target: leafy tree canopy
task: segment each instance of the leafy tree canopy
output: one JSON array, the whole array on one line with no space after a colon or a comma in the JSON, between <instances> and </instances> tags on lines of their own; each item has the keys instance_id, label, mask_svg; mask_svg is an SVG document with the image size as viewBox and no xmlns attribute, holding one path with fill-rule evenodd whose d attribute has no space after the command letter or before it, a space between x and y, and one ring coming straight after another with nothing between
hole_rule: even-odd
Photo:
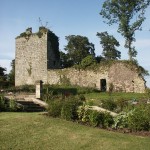
<instances>
[{"instance_id":1,"label":"leafy tree canopy","mask_svg":"<svg viewBox=\"0 0 150 150\"><path fill-rule=\"evenodd\" d=\"M106 32L100 32L102 33L97 33L97 35L101 40L100 39L100 44L102 44L103 49L103 53L102 53L104 57L108 60L117 59L121 57L121 52L116 49L116 45L117 47L120 46L119 42L111 35L110 35Z\"/></svg>"},{"instance_id":2,"label":"leafy tree canopy","mask_svg":"<svg viewBox=\"0 0 150 150\"><path fill-rule=\"evenodd\" d=\"M84 36L76 35L68 35L70 36L66 36L66 41L67 39L68 43L65 47L65 51L66 50L68 54L69 60L73 61L74 64L79 64L82 60L82 59L91 54L91 55L95 56L95 52L93 51L95 51L94 44L89 42L88 38Z\"/></svg>"},{"instance_id":3,"label":"leafy tree canopy","mask_svg":"<svg viewBox=\"0 0 150 150\"><path fill-rule=\"evenodd\" d=\"M68 54L64 53L65 52L60 51L60 55L61 67L63 68L67 68L73 66L73 61L69 59L69 58Z\"/></svg>"},{"instance_id":4,"label":"leafy tree canopy","mask_svg":"<svg viewBox=\"0 0 150 150\"><path fill-rule=\"evenodd\" d=\"M7 80L7 76L5 72L6 70L7 69L0 66L0 83L2 81L6 81Z\"/></svg>"},{"instance_id":5,"label":"leafy tree canopy","mask_svg":"<svg viewBox=\"0 0 150 150\"><path fill-rule=\"evenodd\" d=\"M148 6L150 4L150 0L106 0L103 4L102 11L101 9L100 15L102 15L102 17L106 19L108 24L111 25L115 23L118 24L118 31L125 39L125 48L128 48L128 53L130 61L131 59L132 61L133 57L136 57L137 53L134 46L132 46L132 45L135 40L135 31L137 30L141 30L141 26L145 19L144 14L145 14L145 10Z\"/></svg>"}]
</instances>

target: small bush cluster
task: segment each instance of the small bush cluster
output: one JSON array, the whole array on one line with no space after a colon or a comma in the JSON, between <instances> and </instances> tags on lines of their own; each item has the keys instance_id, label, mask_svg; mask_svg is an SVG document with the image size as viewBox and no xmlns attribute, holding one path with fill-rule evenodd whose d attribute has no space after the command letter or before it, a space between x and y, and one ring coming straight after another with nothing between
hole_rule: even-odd
<instances>
[{"instance_id":1,"label":"small bush cluster","mask_svg":"<svg viewBox=\"0 0 150 150\"><path fill-rule=\"evenodd\" d=\"M14 100L8 100L6 99L2 96L0 96L0 112L9 111L14 112L22 110L21 109L21 106L20 108Z\"/></svg>"},{"instance_id":2,"label":"small bush cluster","mask_svg":"<svg viewBox=\"0 0 150 150\"><path fill-rule=\"evenodd\" d=\"M103 112L99 112L95 110L92 110L90 106L94 105L94 101L88 99L85 103L85 98L83 94L93 92L95 92L95 89L89 88L83 88L75 86L66 85L68 86L62 87L61 85L49 86L49 85L44 87L44 100L49 103L48 114L53 117L59 117L68 120L77 120L82 123L85 124L96 127L106 128L110 128L111 127L115 129L128 129L131 131L150 130L150 107L145 101L143 102L135 100L138 102L135 106L133 99L129 101L129 98L121 98L123 97L117 98L119 97L115 98L112 97L112 93L108 93L110 97L106 100L101 100L101 107L114 112L116 112L119 114L115 117L112 117L109 113ZM75 96L77 94L81 94L77 96Z\"/></svg>"},{"instance_id":3,"label":"small bush cluster","mask_svg":"<svg viewBox=\"0 0 150 150\"><path fill-rule=\"evenodd\" d=\"M145 106L147 105L140 105L133 110L132 111L129 115L128 118L128 125L129 129L132 129L130 130L135 131L148 130L146 131L150 130L150 107L149 105Z\"/></svg>"},{"instance_id":4,"label":"small bush cluster","mask_svg":"<svg viewBox=\"0 0 150 150\"><path fill-rule=\"evenodd\" d=\"M117 106L114 100L113 99L109 99L107 100L101 100L102 104L101 105L102 107L111 111L115 110L117 107Z\"/></svg>"},{"instance_id":5,"label":"small bush cluster","mask_svg":"<svg viewBox=\"0 0 150 150\"><path fill-rule=\"evenodd\" d=\"M113 118L109 113L105 112L99 112L95 110L89 109L91 108L87 105L85 104L81 106L78 109L78 117L81 122L88 124L92 126L97 127L106 128L111 127L114 121L113 122Z\"/></svg>"},{"instance_id":6,"label":"small bush cluster","mask_svg":"<svg viewBox=\"0 0 150 150\"><path fill-rule=\"evenodd\" d=\"M79 97L71 96L69 97L67 97L63 99L56 99L49 101L48 114L53 117L60 117L67 120L76 120L78 117L77 110L80 105L82 105L83 101L83 97Z\"/></svg>"},{"instance_id":7,"label":"small bush cluster","mask_svg":"<svg viewBox=\"0 0 150 150\"><path fill-rule=\"evenodd\" d=\"M134 109L133 109L127 112L121 113L114 118L114 123L115 121L114 126L116 128L127 128L131 130L132 131L149 131L150 129L150 105L142 105L144 104L136 106Z\"/></svg>"}]
</instances>

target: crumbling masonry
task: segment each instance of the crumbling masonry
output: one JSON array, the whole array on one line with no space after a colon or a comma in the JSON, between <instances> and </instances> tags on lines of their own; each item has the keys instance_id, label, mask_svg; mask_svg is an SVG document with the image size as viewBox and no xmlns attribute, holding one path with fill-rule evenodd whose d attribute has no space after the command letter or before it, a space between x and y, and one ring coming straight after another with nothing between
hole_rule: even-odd
<instances>
[{"instance_id":1,"label":"crumbling masonry","mask_svg":"<svg viewBox=\"0 0 150 150\"><path fill-rule=\"evenodd\" d=\"M97 68L97 71L87 70L77 70L73 68L64 69L60 69L59 48L58 37L53 33L44 27L40 27L38 33L32 33L32 28L28 28L26 31L16 38L16 43L15 72L15 84L16 86L28 84L30 85L35 83L38 80L42 80L46 84L61 84L63 78L66 78L70 84L82 86L87 87L93 87L98 89L102 91L108 91L111 85L113 84L114 90L117 91L131 92L144 93L145 91L145 80L136 70L132 69L123 63L121 62L115 63L108 67L102 67Z\"/></svg>"}]
</instances>

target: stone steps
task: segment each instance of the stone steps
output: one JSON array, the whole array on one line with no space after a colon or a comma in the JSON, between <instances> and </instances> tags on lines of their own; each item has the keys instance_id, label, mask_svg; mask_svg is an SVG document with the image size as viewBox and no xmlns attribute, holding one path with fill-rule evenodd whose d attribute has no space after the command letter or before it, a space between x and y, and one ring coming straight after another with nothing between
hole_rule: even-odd
<instances>
[{"instance_id":1,"label":"stone steps","mask_svg":"<svg viewBox=\"0 0 150 150\"><path fill-rule=\"evenodd\" d=\"M17 100L16 103L22 107L24 112L38 112L45 111L45 108L41 106L40 105L35 103L32 101L26 101L23 99L19 100Z\"/></svg>"}]
</instances>

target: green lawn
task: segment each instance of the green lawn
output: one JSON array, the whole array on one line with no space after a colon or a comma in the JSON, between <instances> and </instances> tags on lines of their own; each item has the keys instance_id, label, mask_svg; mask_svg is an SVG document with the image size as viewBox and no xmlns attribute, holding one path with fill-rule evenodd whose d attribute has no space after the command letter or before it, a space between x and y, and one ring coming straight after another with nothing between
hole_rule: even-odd
<instances>
[{"instance_id":1,"label":"green lawn","mask_svg":"<svg viewBox=\"0 0 150 150\"><path fill-rule=\"evenodd\" d=\"M0 113L0 150L10 150L8 149L17 150L92 150L132 150L150 150L150 138L130 135L112 132L86 126L81 125L76 123L65 121L65 120L50 118L39 113Z\"/></svg>"},{"instance_id":2,"label":"green lawn","mask_svg":"<svg viewBox=\"0 0 150 150\"><path fill-rule=\"evenodd\" d=\"M104 92L92 92L94 93L90 93L83 95L85 96L87 100L93 99L93 102L97 105L99 105L101 100L106 100L112 98L115 100L119 99L130 100L136 99L137 100L141 100L147 98L147 94L143 93L122 93L124 92L120 93L118 91L118 93L116 92L112 93L111 97L109 94L110 93Z\"/></svg>"}]
</instances>

